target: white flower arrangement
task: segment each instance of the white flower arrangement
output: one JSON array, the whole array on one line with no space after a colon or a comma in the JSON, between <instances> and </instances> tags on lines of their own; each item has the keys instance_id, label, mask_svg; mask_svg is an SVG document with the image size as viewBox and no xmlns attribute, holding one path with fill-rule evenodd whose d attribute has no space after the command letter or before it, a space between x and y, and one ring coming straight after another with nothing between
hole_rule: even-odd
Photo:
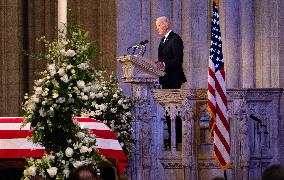
<instances>
[{"instance_id":1,"label":"white flower arrangement","mask_svg":"<svg viewBox=\"0 0 284 180\"><path fill-rule=\"evenodd\" d=\"M33 95L29 96L25 95L26 101L23 107L25 113L23 126L29 122L31 126L32 135L29 139L34 143L42 144L48 152L42 159L29 159L27 168L24 173L24 176L27 180L33 176L38 176L48 177L54 179L65 179L69 174L71 169L83 165L91 164L95 166L98 162L105 161L104 157L97 153L95 143L95 137L80 129L78 125L71 119L75 116L93 117L106 123L118 135L118 140L126 154L130 156L133 140L131 134L132 132L131 123L133 119L131 116L132 102L125 97L122 92L115 77L110 75L109 80L104 79L106 72L96 70L90 66L90 63L94 49L87 39L87 33L83 33L80 29L76 27L68 26L68 33L67 37L61 38L57 41L50 43L42 38L48 50L47 54L43 57L48 60L47 70L40 73L41 78L35 81Z\"/></svg>"},{"instance_id":2,"label":"white flower arrangement","mask_svg":"<svg viewBox=\"0 0 284 180\"><path fill-rule=\"evenodd\" d=\"M76 168L83 165L89 165L93 167L93 168L97 168L97 164L102 161L106 161L106 159L102 159L100 155L96 153L95 137L87 132L83 133L84 132L79 132L76 136L79 140L73 143L72 140L68 140L68 146L64 151L60 151L56 153L52 152L48 153L44 157L40 159L36 159L30 158L27 160L29 167L24 170L24 179L27 180L33 178L31 177L40 176L45 177L53 179L65 179L69 177L69 174L73 168Z\"/></svg>"}]
</instances>

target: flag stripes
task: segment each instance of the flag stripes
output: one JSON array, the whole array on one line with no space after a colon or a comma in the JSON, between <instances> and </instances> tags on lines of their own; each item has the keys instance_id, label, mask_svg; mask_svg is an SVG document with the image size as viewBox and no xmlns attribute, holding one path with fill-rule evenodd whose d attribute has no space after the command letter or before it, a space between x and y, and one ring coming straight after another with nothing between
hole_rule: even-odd
<instances>
[{"instance_id":1,"label":"flag stripes","mask_svg":"<svg viewBox=\"0 0 284 180\"><path fill-rule=\"evenodd\" d=\"M213 1L213 7L211 27L211 40L209 61L208 76L208 110L210 114L211 122L210 124L211 128L211 137L213 140L213 146L214 156L217 163L222 169L226 170L230 165L230 128L228 120L227 101L225 79L224 61L223 58L222 49L221 34L219 20L219 15L216 1Z\"/></svg>"}]
</instances>

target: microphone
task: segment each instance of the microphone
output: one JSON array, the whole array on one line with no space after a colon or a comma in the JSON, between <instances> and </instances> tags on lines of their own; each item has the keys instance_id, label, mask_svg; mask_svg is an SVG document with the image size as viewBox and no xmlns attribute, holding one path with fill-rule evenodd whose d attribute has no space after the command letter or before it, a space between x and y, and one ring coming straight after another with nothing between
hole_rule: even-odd
<instances>
[{"instance_id":1,"label":"microphone","mask_svg":"<svg viewBox=\"0 0 284 180\"><path fill-rule=\"evenodd\" d=\"M142 46L143 45L147 44L149 41L147 40L146 40L139 42L139 43L129 47L130 48L137 48Z\"/></svg>"},{"instance_id":2,"label":"microphone","mask_svg":"<svg viewBox=\"0 0 284 180\"><path fill-rule=\"evenodd\" d=\"M134 55L137 48L141 50L140 51L139 54L143 56L146 50L146 48L145 43L146 45L149 41L147 40L146 40L139 42L139 43L129 47L127 49L128 54L130 54ZM129 52L129 49L132 49L132 53Z\"/></svg>"}]
</instances>

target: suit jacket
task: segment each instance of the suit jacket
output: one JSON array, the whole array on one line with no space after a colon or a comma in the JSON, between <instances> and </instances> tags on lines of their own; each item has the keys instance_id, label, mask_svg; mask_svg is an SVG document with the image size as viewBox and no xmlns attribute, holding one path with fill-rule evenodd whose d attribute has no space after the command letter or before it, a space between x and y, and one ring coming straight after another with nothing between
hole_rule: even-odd
<instances>
[{"instance_id":1,"label":"suit jacket","mask_svg":"<svg viewBox=\"0 0 284 180\"><path fill-rule=\"evenodd\" d=\"M162 86L163 89L178 89L180 88L182 83L186 82L186 78L183 71L182 67L183 59L183 42L180 36L172 31L171 31L163 44L162 40L161 42L158 49L158 60L165 63L165 74L164 76L159 78L159 81Z\"/></svg>"}]
</instances>

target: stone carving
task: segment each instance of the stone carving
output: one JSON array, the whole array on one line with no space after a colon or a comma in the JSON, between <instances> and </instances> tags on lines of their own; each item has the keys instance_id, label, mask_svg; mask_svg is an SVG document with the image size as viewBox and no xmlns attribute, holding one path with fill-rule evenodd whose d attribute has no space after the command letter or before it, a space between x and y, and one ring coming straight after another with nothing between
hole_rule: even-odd
<instances>
[{"instance_id":1,"label":"stone carving","mask_svg":"<svg viewBox=\"0 0 284 180\"><path fill-rule=\"evenodd\" d=\"M185 89L175 90L153 89L159 75L155 69L147 68L137 62L142 58L128 56L122 58L121 62L125 68L124 82L132 83L132 95L140 100L136 102L134 115L137 115L137 121L134 125L136 142L134 156L133 160L130 164L129 175L130 179L141 180L153 180L168 176L164 179L187 179L196 180L207 175L218 174L219 168L212 156L212 148L206 148L202 155L198 154L200 139L197 129L203 126L207 129L210 117L206 110L207 93L207 89ZM231 172L232 179L239 179L246 180L259 178L264 169L271 163L279 163L279 159L284 157L284 155L279 154L280 149L277 143L277 134L273 131L279 130L279 99L283 90L277 89L227 89L228 97L228 105L231 135L231 159L232 161ZM181 116L183 129L182 136L182 151L177 151L172 147L170 151L166 151L161 147L162 141L163 127L161 126L164 115L169 115L173 120L177 116ZM261 122L252 119L250 115L253 115L261 120ZM164 108L164 114L158 106L157 102ZM210 143L205 142L205 146L209 147ZM199 174L204 168L205 170L201 176ZM136 68L140 70L132 69Z\"/></svg>"}]
</instances>

